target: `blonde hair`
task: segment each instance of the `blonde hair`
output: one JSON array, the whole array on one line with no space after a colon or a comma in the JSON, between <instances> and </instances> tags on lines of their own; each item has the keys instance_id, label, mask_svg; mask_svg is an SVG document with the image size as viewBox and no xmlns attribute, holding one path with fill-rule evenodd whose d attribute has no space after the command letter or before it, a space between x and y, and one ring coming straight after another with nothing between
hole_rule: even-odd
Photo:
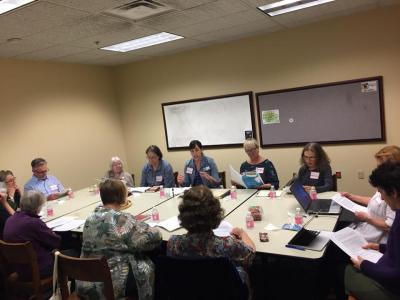
<instances>
[{"instance_id":1,"label":"blonde hair","mask_svg":"<svg viewBox=\"0 0 400 300\"><path fill-rule=\"evenodd\" d=\"M254 148L259 149L259 145L257 141L258 140L256 140L252 138L250 139L245 140L244 144L243 145L243 146L245 150L252 149Z\"/></svg>"},{"instance_id":2,"label":"blonde hair","mask_svg":"<svg viewBox=\"0 0 400 300\"><path fill-rule=\"evenodd\" d=\"M389 160L397 162L400 162L400 148L396 146L392 145L388 146L387 146L381 149L375 154L375 158L379 161L383 162L384 161Z\"/></svg>"}]
</instances>

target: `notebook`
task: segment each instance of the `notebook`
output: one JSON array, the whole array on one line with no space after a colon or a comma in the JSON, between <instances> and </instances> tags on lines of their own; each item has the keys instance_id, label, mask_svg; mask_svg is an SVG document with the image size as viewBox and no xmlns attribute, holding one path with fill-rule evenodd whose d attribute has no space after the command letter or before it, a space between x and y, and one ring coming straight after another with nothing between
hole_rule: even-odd
<instances>
[{"instance_id":1,"label":"notebook","mask_svg":"<svg viewBox=\"0 0 400 300\"><path fill-rule=\"evenodd\" d=\"M326 247L332 235L332 232L310 230L303 228L287 243L286 247L300 250L304 250L309 249L307 250L322 251Z\"/></svg>"},{"instance_id":2,"label":"notebook","mask_svg":"<svg viewBox=\"0 0 400 300\"><path fill-rule=\"evenodd\" d=\"M291 186L290 189L292 193L305 212L309 214L331 214L335 215L340 214L341 208L340 206L330 199L322 199L312 200L308 192L304 188L300 182L296 180Z\"/></svg>"}]
</instances>

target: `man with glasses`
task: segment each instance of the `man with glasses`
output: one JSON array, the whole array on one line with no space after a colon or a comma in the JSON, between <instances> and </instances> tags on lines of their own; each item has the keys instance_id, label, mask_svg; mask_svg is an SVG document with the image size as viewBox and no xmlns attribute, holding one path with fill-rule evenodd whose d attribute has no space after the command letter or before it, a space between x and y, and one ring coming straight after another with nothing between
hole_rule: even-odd
<instances>
[{"instance_id":1,"label":"man with glasses","mask_svg":"<svg viewBox=\"0 0 400 300\"><path fill-rule=\"evenodd\" d=\"M65 195L66 194L64 186L61 183L55 176L49 175L47 174L49 170L47 166L47 161L42 158L35 158L31 163L33 175L31 179L25 184L24 189L25 192L32 190L38 191L44 194L47 198L47 200L54 200Z\"/></svg>"}]
</instances>

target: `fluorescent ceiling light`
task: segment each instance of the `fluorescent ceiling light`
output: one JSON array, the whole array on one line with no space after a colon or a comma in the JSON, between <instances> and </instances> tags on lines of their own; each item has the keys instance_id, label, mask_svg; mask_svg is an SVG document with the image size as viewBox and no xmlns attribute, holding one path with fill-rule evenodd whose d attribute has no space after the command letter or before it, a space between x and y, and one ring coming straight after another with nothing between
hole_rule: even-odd
<instances>
[{"instance_id":1,"label":"fluorescent ceiling light","mask_svg":"<svg viewBox=\"0 0 400 300\"><path fill-rule=\"evenodd\" d=\"M258 8L270 16L274 16L306 8L326 3L336 1L334 0L306 0L302 1L296 0L285 0L277 2L271 4L260 6Z\"/></svg>"},{"instance_id":2,"label":"fluorescent ceiling light","mask_svg":"<svg viewBox=\"0 0 400 300\"><path fill-rule=\"evenodd\" d=\"M0 14L2 14L15 9L24 5L28 4L28 3L36 1L37 0L4 0L0 1Z\"/></svg>"},{"instance_id":3,"label":"fluorescent ceiling light","mask_svg":"<svg viewBox=\"0 0 400 300\"><path fill-rule=\"evenodd\" d=\"M115 51L120 52L126 52L155 45L172 41L184 38L183 37L165 32L160 33L156 34L124 42L109 46L101 48L103 50Z\"/></svg>"}]
</instances>

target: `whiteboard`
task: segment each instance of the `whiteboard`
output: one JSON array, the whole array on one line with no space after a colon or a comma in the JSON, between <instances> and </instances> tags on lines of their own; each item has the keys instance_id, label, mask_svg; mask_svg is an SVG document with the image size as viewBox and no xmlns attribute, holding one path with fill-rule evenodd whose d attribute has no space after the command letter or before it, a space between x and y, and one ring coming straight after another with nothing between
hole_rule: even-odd
<instances>
[{"instance_id":1,"label":"whiteboard","mask_svg":"<svg viewBox=\"0 0 400 300\"><path fill-rule=\"evenodd\" d=\"M187 148L191 140L200 140L204 147L210 147L242 146L245 139L245 132L250 131L254 134L254 124L252 104L252 92L189 100L178 102L163 103L162 106L167 146L168 149L180 149Z\"/></svg>"}]
</instances>

